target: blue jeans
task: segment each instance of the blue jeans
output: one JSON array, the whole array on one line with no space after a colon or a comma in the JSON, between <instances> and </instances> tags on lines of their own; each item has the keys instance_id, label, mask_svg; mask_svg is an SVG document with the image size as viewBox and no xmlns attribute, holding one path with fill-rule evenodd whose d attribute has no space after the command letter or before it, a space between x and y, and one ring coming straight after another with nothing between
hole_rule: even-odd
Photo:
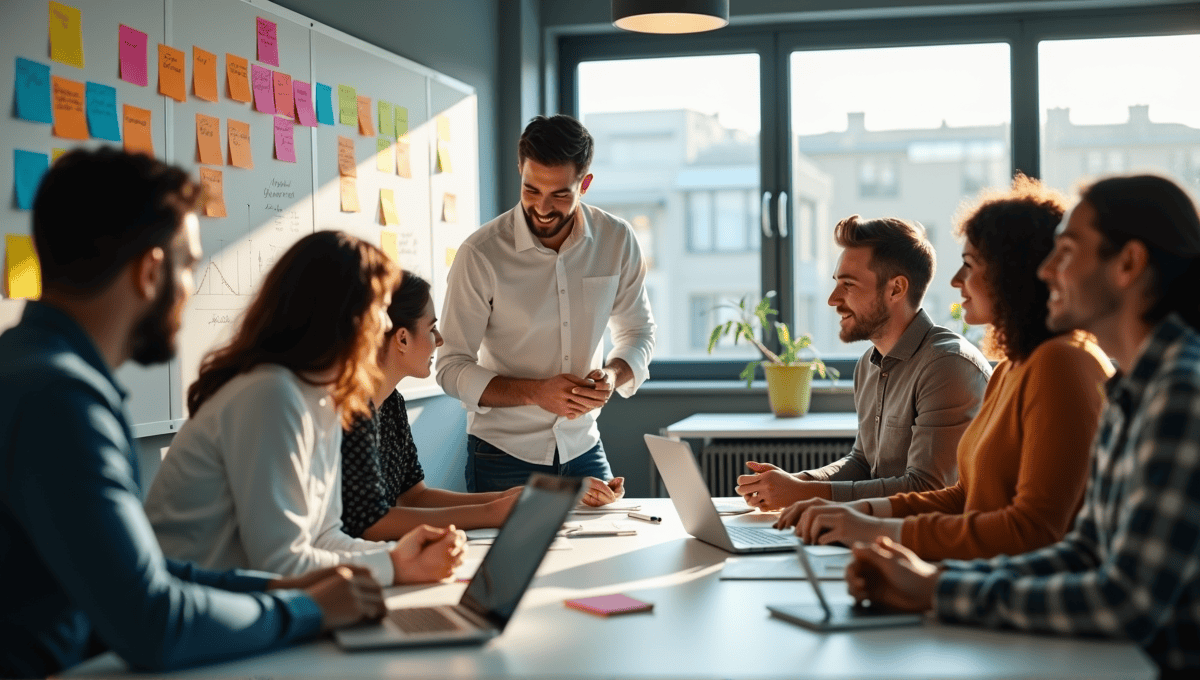
<instances>
[{"instance_id":1,"label":"blue jeans","mask_svg":"<svg viewBox=\"0 0 1200 680\"><path fill-rule=\"evenodd\" d=\"M583 477L591 476L606 481L611 480L613 475L601 443L566 463L560 463L557 448L552 465L539 465L526 462L512 456L473 435L468 435L465 474L467 490L471 492L501 491L525 484L531 474L540 473L558 476Z\"/></svg>"}]
</instances>

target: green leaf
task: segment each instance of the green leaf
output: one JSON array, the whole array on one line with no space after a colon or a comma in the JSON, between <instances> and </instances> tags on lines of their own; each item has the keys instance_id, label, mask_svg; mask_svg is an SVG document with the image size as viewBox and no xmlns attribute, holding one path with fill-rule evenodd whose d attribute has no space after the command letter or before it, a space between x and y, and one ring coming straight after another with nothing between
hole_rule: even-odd
<instances>
[{"instance_id":1,"label":"green leaf","mask_svg":"<svg viewBox=\"0 0 1200 680\"><path fill-rule=\"evenodd\" d=\"M755 376L755 370L759 362L749 362L738 377L746 381L747 388L751 387Z\"/></svg>"},{"instance_id":2,"label":"green leaf","mask_svg":"<svg viewBox=\"0 0 1200 680\"><path fill-rule=\"evenodd\" d=\"M778 321L775 324L776 331L782 344L787 345L791 343L791 338L789 330L786 324Z\"/></svg>"},{"instance_id":3,"label":"green leaf","mask_svg":"<svg viewBox=\"0 0 1200 680\"><path fill-rule=\"evenodd\" d=\"M714 328L709 337L707 348L707 353L711 354L713 351L717 343L728 328L724 325L719 325Z\"/></svg>"}]
</instances>

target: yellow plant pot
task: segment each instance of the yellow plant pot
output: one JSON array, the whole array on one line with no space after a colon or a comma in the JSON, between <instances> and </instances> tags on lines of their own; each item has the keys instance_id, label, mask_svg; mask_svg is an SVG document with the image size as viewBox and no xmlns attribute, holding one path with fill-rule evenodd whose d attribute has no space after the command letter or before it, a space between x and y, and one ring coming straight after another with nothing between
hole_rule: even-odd
<instances>
[{"instance_id":1,"label":"yellow plant pot","mask_svg":"<svg viewBox=\"0 0 1200 680\"><path fill-rule=\"evenodd\" d=\"M763 364L764 372L767 380L769 401L772 412L778 417L800 417L807 413L810 405L813 374L815 370L814 364L807 363L785 366L768 363Z\"/></svg>"}]
</instances>

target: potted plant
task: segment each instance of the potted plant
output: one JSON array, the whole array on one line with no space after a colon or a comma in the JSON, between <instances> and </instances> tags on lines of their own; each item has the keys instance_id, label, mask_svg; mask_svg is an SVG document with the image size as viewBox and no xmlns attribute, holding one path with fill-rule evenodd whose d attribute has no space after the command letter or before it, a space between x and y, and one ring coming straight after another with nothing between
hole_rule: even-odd
<instances>
[{"instance_id":1,"label":"potted plant","mask_svg":"<svg viewBox=\"0 0 1200 680\"><path fill-rule=\"evenodd\" d=\"M771 307L771 301L776 295L775 291L770 291L752 307L744 296L737 304L727 303L718 306L737 310L739 317L717 325L710 334L707 350L710 355L721 338L732 332L735 344L742 339L749 341L762 353L766 361L750 361L739 376L746 381L748 387L752 384L757 366L762 365L767 381L770 407L777 417L799 417L807 413L811 399L811 382L814 371L824 378L828 374L839 377L838 370L826 366L813 346L811 336L807 333L793 338L786 324L778 321L771 321L770 317L778 316L778 311ZM765 329L773 324L782 352L775 353L756 337L756 326ZM811 359L800 358L804 351L811 355Z\"/></svg>"}]
</instances>

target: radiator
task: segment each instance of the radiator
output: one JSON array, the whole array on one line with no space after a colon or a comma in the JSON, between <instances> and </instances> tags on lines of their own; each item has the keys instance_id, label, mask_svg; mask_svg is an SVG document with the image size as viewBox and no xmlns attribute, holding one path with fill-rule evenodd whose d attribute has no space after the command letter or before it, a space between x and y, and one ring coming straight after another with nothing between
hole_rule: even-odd
<instances>
[{"instance_id":1,"label":"radiator","mask_svg":"<svg viewBox=\"0 0 1200 680\"><path fill-rule=\"evenodd\" d=\"M853 439L725 439L715 440L701 448L698 459L702 474L713 496L734 496L737 477L750 472L744 463L751 460L771 464L789 472L818 468L844 457L849 453L853 445Z\"/></svg>"}]
</instances>

